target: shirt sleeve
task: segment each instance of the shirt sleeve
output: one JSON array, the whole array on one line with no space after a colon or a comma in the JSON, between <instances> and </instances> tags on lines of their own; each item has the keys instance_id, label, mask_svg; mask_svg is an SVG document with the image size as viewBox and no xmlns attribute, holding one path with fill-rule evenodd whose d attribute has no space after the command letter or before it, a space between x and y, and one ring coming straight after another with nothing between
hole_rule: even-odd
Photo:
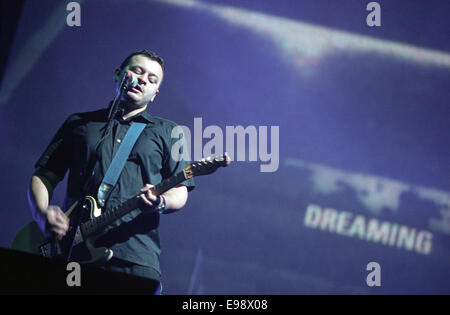
<instances>
[{"instance_id":1,"label":"shirt sleeve","mask_svg":"<svg viewBox=\"0 0 450 315\"><path fill-rule=\"evenodd\" d=\"M43 168L48 170L52 172L57 175L58 182L59 181L63 180L68 169L69 168L72 154L71 150L72 150L70 143L71 142L70 135L71 126L73 126L73 121L72 116L67 119L59 129L35 165L36 168Z\"/></svg>"},{"instance_id":2,"label":"shirt sleeve","mask_svg":"<svg viewBox=\"0 0 450 315\"><path fill-rule=\"evenodd\" d=\"M188 151L185 137L181 127L176 125L169 129L168 137L169 143L168 153L165 159L165 165L164 167L167 171L168 177L172 176L184 170L190 163L189 158L189 153ZM179 185L183 185L187 187L188 191L192 191L195 187L195 182L193 178L190 178L180 183Z\"/></svg>"}]
</instances>

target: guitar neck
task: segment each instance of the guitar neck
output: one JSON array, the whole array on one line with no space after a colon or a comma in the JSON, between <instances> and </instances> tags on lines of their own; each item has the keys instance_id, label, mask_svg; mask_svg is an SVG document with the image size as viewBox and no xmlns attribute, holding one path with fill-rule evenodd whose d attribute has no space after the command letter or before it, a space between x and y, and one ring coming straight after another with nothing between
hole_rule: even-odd
<instances>
[{"instance_id":1,"label":"guitar neck","mask_svg":"<svg viewBox=\"0 0 450 315\"><path fill-rule=\"evenodd\" d=\"M140 201L139 194L128 200L118 205L107 210L101 215L84 223L80 227L84 236L86 237L99 231L103 229L117 219L137 208L141 205ZM153 191L155 195L160 195L184 181L189 178L186 170L184 170L154 186Z\"/></svg>"}]
</instances>

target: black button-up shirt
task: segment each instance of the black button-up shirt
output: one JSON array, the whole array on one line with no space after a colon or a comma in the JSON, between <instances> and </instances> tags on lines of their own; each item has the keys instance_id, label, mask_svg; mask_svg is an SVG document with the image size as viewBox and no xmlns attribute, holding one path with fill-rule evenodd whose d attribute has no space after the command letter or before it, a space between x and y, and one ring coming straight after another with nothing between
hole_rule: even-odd
<instances>
[{"instance_id":1,"label":"black button-up shirt","mask_svg":"<svg viewBox=\"0 0 450 315\"><path fill-rule=\"evenodd\" d=\"M172 145L180 139L171 137L171 133L176 124L171 121L150 115L145 111L126 120L119 117L113 120L111 131L100 142L107 115L107 110L103 109L98 111L74 114L66 120L35 166L50 170L62 180L69 169L69 173L66 197L63 207L65 211L77 200L87 194L97 198L98 187L102 180L132 121L142 122L147 124L134 146L129 156L122 172L106 203L105 208L109 208L119 204L139 194L141 188L147 183L155 185L186 168L189 163L183 160L177 161L171 157ZM159 256L161 252L159 234L159 214L145 212L140 209L136 209L117 220L107 228L107 232L98 241L96 245L110 247L113 251L115 257L153 268L157 279L160 275ZM195 187L194 181L190 179L181 183L191 190ZM92 180L88 179L93 172Z\"/></svg>"}]
</instances>

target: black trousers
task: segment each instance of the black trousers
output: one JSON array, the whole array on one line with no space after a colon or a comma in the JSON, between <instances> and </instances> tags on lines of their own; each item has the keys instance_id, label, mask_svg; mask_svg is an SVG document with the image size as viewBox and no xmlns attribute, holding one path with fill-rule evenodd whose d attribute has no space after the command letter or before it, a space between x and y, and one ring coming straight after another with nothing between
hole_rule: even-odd
<instances>
[{"instance_id":1,"label":"black trousers","mask_svg":"<svg viewBox=\"0 0 450 315\"><path fill-rule=\"evenodd\" d=\"M148 279L153 280L147 289L149 289L145 292L140 292L143 294L147 294L162 295L162 285L160 281L160 275L153 268L136 264L128 261L122 260L114 257L104 265L99 268L109 271L122 273L139 277ZM154 286L155 281L157 284L156 291Z\"/></svg>"}]
</instances>

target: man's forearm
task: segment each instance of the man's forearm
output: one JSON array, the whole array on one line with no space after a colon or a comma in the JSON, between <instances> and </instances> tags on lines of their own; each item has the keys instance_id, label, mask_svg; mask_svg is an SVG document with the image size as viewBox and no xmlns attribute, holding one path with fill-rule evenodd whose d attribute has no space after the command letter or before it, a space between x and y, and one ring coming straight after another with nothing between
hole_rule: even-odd
<instances>
[{"instance_id":1,"label":"man's forearm","mask_svg":"<svg viewBox=\"0 0 450 315\"><path fill-rule=\"evenodd\" d=\"M162 194L165 198L166 202L166 209L163 213L170 213L178 210L182 208L186 203L188 196L188 192L186 186L178 186L180 187L175 187Z\"/></svg>"},{"instance_id":2,"label":"man's forearm","mask_svg":"<svg viewBox=\"0 0 450 315\"><path fill-rule=\"evenodd\" d=\"M49 205L49 201L51 193L41 179L37 176L33 175L30 184L28 188L28 198L30 207L32 211L33 218L37 221L41 221L43 216L45 215L45 212Z\"/></svg>"}]
</instances>

